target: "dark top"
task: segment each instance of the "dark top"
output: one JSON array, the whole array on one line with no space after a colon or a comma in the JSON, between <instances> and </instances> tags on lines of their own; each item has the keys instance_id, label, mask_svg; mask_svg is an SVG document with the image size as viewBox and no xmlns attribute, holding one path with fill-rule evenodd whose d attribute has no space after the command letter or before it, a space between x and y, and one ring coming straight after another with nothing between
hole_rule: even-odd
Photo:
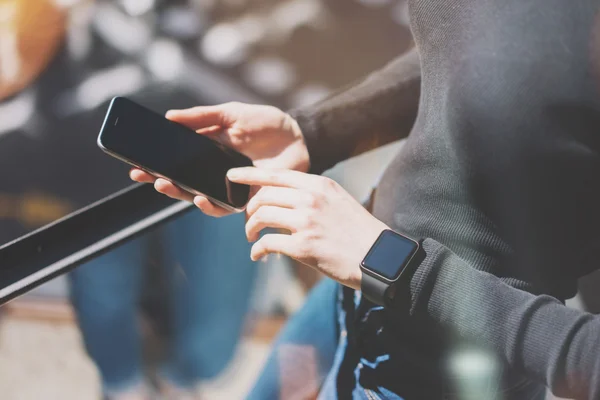
<instances>
[{"instance_id":1,"label":"dark top","mask_svg":"<svg viewBox=\"0 0 600 400\"><path fill-rule=\"evenodd\" d=\"M576 294L576 279L599 267L595 258L600 237L600 13L600 1L584 0L410 0L410 17L417 48L364 80L318 104L293 112L306 136L313 172L319 173L350 156L405 136L412 125L410 136L381 179L374 205L374 215L396 230L425 239L426 259L406 288L411 294L407 306L386 313L404 323L396 326L399 335L413 332L420 338L410 345L425 352L438 343L435 335L423 335L425 325L439 330L439 337L458 337L493 349L510 371L548 385L557 396L600 399L600 318L565 307L561 301Z\"/></svg>"}]
</instances>

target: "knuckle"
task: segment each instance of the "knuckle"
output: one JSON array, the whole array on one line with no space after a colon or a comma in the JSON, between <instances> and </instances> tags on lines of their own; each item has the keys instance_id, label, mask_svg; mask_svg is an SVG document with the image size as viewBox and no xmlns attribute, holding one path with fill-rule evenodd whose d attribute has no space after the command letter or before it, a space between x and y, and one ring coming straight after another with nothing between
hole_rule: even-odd
<instances>
[{"instance_id":1,"label":"knuckle","mask_svg":"<svg viewBox=\"0 0 600 400\"><path fill-rule=\"evenodd\" d=\"M266 250L264 238L256 242L253 246L253 250L256 252L260 253L265 251Z\"/></svg>"},{"instance_id":2,"label":"knuckle","mask_svg":"<svg viewBox=\"0 0 600 400\"><path fill-rule=\"evenodd\" d=\"M258 209L259 207L260 202L260 198L257 198L256 196L249 200L249 201L246 207L246 213L250 216L254 215Z\"/></svg>"},{"instance_id":3,"label":"knuckle","mask_svg":"<svg viewBox=\"0 0 600 400\"><path fill-rule=\"evenodd\" d=\"M326 204L327 202L327 196L326 194L322 192L318 192L318 193L313 194L314 199L310 209L313 212L321 211Z\"/></svg>"},{"instance_id":4,"label":"knuckle","mask_svg":"<svg viewBox=\"0 0 600 400\"><path fill-rule=\"evenodd\" d=\"M308 231L314 228L315 224L314 220L307 215L307 216L301 219L299 223L300 227L302 231Z\"/></svg>"},{"instance_id":5,"label":"knuckle","mask_svg":"<svg viewBox=\"0 0 600 400\"><path fill-rule=\"evenodd\" d=\"M265 178L270 182L276 183L277 184L279 180L279 175L274 171L265 171Z\"/></svg>"},{"instance_id":6,"label":"knuckle","mask_svg":"<svg viewBox=\"0 0 600 400\"><path fill-rule=\"evenodd\" d=\"M259 208L254 214L252 218L254 223L254 224L258 225L263 223L264 221L264 208Z\"/></svg>"},{"instance_id":7,"label":"knuckle","mask_svg":"<svg viewBox=\"0 0 600 400\"><path fill-rule=\"evenodd\" d=\"M338 185L338 183L332 179L328 177L324 177L322 182L323 188L330 190L333 189L337 189Z\"/></svg>"},{"instance_id":8,"label":"knuckle","mask_svg":"<svg viewBox=\"0 0 600 400\"><path fill-rule=\"evenodd\" d=\"M306 224L307 224L309 228L312 228L316 226L318 219L318 212L316 209L312 208L307 210L305 216L304 220Z\"/></svg>"},{"instance_id":9,"label":"knuckle","mask_svg":"<svg viewBox=\"0 0 600 400\"><path fill-rule=\"evenodd\" d=\"M255 209L254 203L251 201L247 204L245 212L246 216L246 220L247 220L253 216L256 210Z\"/></svg>"},{"instance_id":10,"label":"knuckle","mask_svg":"<svg viewBox=\"0 0 600 400\"><path fill-rule=\"evenodd\" d=\"M245 232L247 239L250 239L251 234L253 230L253 227L251 223L247 223L245 227Z\"/></svg>"},{"instance_id":11,"label":"knuckle","mask_svg":"<svg viewBox=\"0 0 600 400\"><path fill-rule=\"evenodd\" d=\"M311 209L320 207L322 198L319 194L315 193L308 193L307 196L306 202L309 208L311 208Z\"/></svg>"}]
</instances>

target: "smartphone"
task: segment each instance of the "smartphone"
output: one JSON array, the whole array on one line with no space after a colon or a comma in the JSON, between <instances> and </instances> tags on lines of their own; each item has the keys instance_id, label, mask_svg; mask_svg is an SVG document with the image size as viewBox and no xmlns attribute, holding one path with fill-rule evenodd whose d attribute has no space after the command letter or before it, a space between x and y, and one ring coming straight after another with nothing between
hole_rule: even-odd
<instances>
[{"instance_id":1,"label":"smartphone","mask_svg":"<svg viewBox=\"0 0 600 400\"><path fill-rule=\"evenodd\" d=\"M253 166L249 158L225 146L180 124L174 122L126 98L116 97L111 102L97 141L99 147L108 154L151 174L168 180L189 193L205 196L213 203L234 212L243 211L249 199L250 186L230 182L225 175L230 168Z\"/></svg>"}]
</instances>

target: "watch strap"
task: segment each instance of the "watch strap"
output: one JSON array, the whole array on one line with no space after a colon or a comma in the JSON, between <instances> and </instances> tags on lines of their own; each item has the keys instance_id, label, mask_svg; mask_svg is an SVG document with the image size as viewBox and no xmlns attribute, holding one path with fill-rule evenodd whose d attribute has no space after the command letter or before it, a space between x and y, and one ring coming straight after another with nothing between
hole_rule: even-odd
<instances>
[{"instance_id":1,"label":"watch strap","mask_svg":"<svg viewBox=\"0 0 600 400\"><path fill-rule=\"evenodd\" d=\"M361 289L362 295L366 297L370 301L378 305L385 306L387 302L387 292L390 287L390 285L384 282L379 279L374 277L363 271L361 285Z\"/></svg>"}]
</instances>

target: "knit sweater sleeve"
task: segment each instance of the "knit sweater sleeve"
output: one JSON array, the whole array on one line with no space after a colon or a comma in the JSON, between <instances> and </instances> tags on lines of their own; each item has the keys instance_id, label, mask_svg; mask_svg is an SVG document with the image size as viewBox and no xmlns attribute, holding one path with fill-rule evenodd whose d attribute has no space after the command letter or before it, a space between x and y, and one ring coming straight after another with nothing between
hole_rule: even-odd
<instances>
[{"instance_id":1,"label":"knit sweater sleeve","mask_svg":"<svg viewBox=\"0 0 600 400\"><path fill-rule=\"evenodd\" d=\"M407 136L416 118L420 93L420 60L417 50L413 49L390 63L380 70L369 75L359 82L339 91L326 99L313 105L289 112L297 120L305 138L309 152L311 164L311 173L321 173L343 160Z\"/></svg>"},{"instance_id":2,"label":"knit sweater sleeve","mask_svg":"<svg viewBox=\"0 0 600 400\"><path fill-rule=\"evenodd\" d=\"M409 283L410 301L410 314L418 316L424 316L440 327L493 350L510 367L546 384L556 396L580 399L600 399L600 316L568 308L556 299L545 295L537 296L510 286L494 275L473 268L443 245L429 238L423 243L427 256Z\"/></svg>"}]
</instances>

